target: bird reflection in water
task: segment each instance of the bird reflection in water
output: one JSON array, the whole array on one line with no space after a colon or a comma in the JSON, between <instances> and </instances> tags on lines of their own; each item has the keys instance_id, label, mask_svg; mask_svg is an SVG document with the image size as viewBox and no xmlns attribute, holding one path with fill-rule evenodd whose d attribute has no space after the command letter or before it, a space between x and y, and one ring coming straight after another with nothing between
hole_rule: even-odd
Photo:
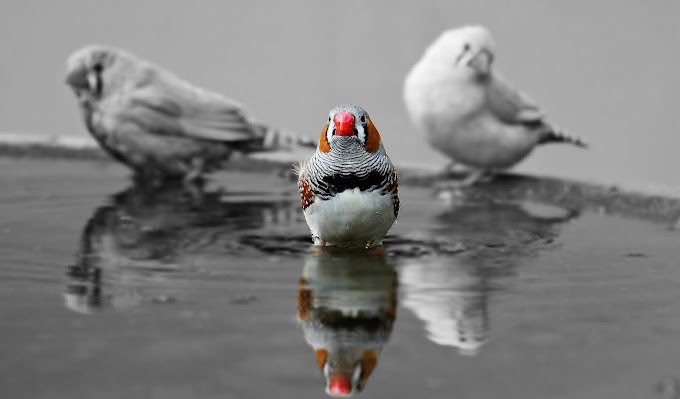
<instances>
[{"instance_id":1,"label":"bird reflection in water","mask_svg":"<svg viewBox=\"0 0 680 399\"><path fill-rule=\"evenodd\" d=\"M206 189L202 184L189 185L185 183L167 184L159 187L136 183L125 190L112 196L105 204L97 208L83 229L74 265L67 267L67 283L64 295L65 307L79 313L91 313L104 309L122 309L138 305L149 298L142 293L142 287L167 282L172 272L181 271L192 264L191 254L213 246L227 245L235 241L232 236L236 232L260 228L292 214L295 204L288 200L272 198L269 193L259 196L254 193L232 193ZM150 300L157 302L173 301L171 297L161 295Z\"/></svg>"},{"instance_id":2,"label":"bird reflection in water","mask_svg":"<svg viewBox=\"0 0 680 399\"><path fill-rule=\"evenodd\" d=\"M396 271L388 262L383 246L370 250L360 249L346 249L327 247L314 247L304 266L297 301L298 319L307 342L314 349L319 367L325 379L325 390L328 395L340 397L349 396L361 391L375 368L382 348L390 336L396 316L397 292L398 281Z\"/></svg>"},{"instance_id":3,"label":"bird reflection in water","mask_svg":"<svg viewBox=\"0 0 680 399\"><path fill-rule=\"evenodd\" d=\"M438 239L461 243L466 249L458 254L446 256L436 255L415 259L404 260L399 266L401 288L405 294L401 303L423 321L428 339L439 345L456 347L461 355L476 355L489 338L489 295L503 285L503 277L512 276L517 266L540 251L555 247L560 225L575 217L577 213L558 208L541 206L534 204L487 201L456 204L448 211L436 217L429 233Z\"/></svg>"}]
</instances>

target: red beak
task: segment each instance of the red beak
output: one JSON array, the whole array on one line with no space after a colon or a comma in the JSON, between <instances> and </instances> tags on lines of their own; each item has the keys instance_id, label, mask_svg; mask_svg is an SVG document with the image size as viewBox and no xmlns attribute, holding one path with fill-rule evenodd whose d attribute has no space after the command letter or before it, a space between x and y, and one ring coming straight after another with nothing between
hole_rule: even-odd
<instances>
[{"instance_id":1,"label":"red beak","mask_svg":"<svg viewBox=\"0 0 680 399\"><path fill-rule=\"evenodd\" d=\"M350 136L354 135L354 117L351 113L347 112L339 112L334 116L335 132L336 136Z\"/></svg>"}]
</instances>

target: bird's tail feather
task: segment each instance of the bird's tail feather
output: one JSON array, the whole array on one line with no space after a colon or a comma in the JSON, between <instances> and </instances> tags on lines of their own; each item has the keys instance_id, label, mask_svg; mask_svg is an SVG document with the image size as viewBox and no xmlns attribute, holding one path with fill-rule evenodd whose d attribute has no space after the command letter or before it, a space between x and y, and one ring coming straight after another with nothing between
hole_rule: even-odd
<instances>
[{"instance_id":1,"label":"bird's tail feather","mask_svg":"<svg viewBox=\"0 0 680 399\"><path fill-rule=\"evenodd\" d=\"M316 148L317 144L316 140L298 135L294 133L271 127L267 125L255 122L254 125L256 129L260 131L260 139L258 148L252 149L255 151L292 151L301 148Z\"/></svg>"},{"instance_id":2,"label":"bird's tail feather","mask_svg":"<svg viewBox=\"0 0 680 399\"><path fill-rule=\"evenodd\" d=\"M571 134L556 126L552 126L542 134L538 144L561 143L567 143L583 148L588 148L589 144L581 138L577 136Z\"/></svg>"}]
</instances>

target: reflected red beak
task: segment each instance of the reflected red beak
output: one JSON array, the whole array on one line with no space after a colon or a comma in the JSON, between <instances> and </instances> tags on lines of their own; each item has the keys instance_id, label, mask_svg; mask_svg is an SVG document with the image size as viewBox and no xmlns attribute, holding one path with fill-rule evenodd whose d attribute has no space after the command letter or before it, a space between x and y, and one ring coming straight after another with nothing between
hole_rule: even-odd
<instances>
[{"instance_id":1,"label":"reflected red beak","mask_svg":"<svg viewBox=\"0 0 680 399\"><path fill-rule=\"evenodd\" d=\"M354 135L354 117L351 113L347 112L339 112L334 116L335 132L336 136L350 136Z\"/></svg>"},{"instance_id":2,"label":"reflected red beak","mask_svg":"<svg viewBox=\"0 0 680 399\"><path fill-rule=\"evenodd\" d=\"M329 377L329 382L328 389L330 394L334 396L341 397L349 395L352 393L351 381L348 375L341 373L336 373Z\"/></svg>"}]
</instances>

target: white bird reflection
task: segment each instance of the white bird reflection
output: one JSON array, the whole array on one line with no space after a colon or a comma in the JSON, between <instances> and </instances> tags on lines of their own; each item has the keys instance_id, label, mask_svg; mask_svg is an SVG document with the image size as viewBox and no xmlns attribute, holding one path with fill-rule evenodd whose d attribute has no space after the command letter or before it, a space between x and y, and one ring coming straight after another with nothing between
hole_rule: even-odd
<instances>
[{"instance_id":1,"label":"white bird reflection","mask_svg":"<svg viewBox=\"0 0 680 399\"><path fill-rule=\"evenodd\" d=\"M450 210L436 217L428 234L434 239L460 243L466 249L457 254L445 256L437 255L405 260L399 264L401 290L403 294L402 304L409 309L423 322L427 338L435 344L457 348L460 355L475 356L487 342L490 336L489 305L490 294L508 283L501 278L514 275L517 266L540 251L555 247L560 225L577 215L567 210L530 204L486 201L477 201L473 203L454 204Z\"/></svg>"},{"instance_id":2,"label":"white bird reflection","mask_svg":"<svg viewBox=\"0 0 680 399\"><path fill-rule=\"evenodd\" d=\"M403 294L402 305L413 311L418 318L423 321L428 339L438 345L456 347L461 355L476 355L488 338L488 311L487 307L488 293L486 278L478 273L473 266L462 264L455 259L443 258L434 258L429 261L425 260L405 264L400 267L400 276L403 286Z\"/></svg>"}]
</instances>

